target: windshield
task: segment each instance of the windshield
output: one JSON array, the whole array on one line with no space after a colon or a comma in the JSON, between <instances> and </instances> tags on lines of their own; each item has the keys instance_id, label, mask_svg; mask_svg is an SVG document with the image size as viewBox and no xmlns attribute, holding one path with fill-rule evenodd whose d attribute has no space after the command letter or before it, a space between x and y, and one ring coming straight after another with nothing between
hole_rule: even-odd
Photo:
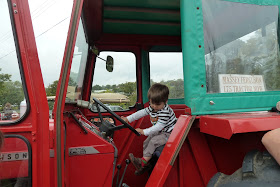
<instances>
[{"instance_id":1,"label":"windshield","mask_svg":"<svg viewBox=\"0 0 280 187\"><path fill-rule=\"evenodd\" d=\"M278 77L280 70L278 34L278 15L279 13L278 6L264 6L215 0L203 0L203 14L205 58L207 89L207 93L220 93L243 92L275 91L280 90L280 81Z\"/></svg>"},{"instance_id":2,"label":"windshield","mask_svg":"<svg viewBox=\"0 0 280 187\"><path fill-rule=\"evenodd\" d=\"M85 35L83 27L82 21L80 18L79 25L76 41L72 62L72 63L68 85L66 97L66 102L76 101L77 99L81 99L81 95L82 85L84 77L85 69L88 53L88 46Z\"/></svg>"},{"instance_id":3,"label":"windshield","mask_svg":"<svg viewBox=\"0 0 280 187\"><path fill-rule=\"evenodd\" d=\"M129 108L135 105L137 99L136 76L136 57L133 52L111 51L101 51L99 57L100 58L96 58L92 87L91 98L93 97L104 103L107 107L113 111L118 111L129 110ZM113 57L114 61L114 68L112 72L106 71L106 62L101 59L106 59L107 55ZM97 112L95 105L92 109L92 111ZM105 110L101 108L101 112L104 112Z\"/></svg>"}]
</instances>

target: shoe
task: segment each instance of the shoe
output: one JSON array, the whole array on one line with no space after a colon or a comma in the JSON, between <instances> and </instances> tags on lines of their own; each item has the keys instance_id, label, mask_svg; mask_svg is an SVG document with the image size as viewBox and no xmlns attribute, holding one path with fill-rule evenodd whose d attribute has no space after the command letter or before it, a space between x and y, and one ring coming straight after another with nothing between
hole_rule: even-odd
<instances>
[{"instance_id":1,"label":"shoe","mask_svg":"<svg viewBox=\"0 0 280 187\"><path fill-rule=\"evenodd\" d=\"M142 167L141 165L142 161L141 158L138 158L134 157L134 156L131 152L129 155L129 158L132 164L133 164L137 171L138 170Z\"/></svg>"},{"instance_id":2,"label":"shoe","mask_svg":"<svg viewBox=\"0 0 280 187\"><path fill-rule=\"evenodd\" d=\"M139 176L140 175L141 175L150 169L152 169L152 163L151 165L149 161L145 166L142 167L141 165L141 168L136 170L135 173L135 175Z\"/></svg>"}]
</instances>

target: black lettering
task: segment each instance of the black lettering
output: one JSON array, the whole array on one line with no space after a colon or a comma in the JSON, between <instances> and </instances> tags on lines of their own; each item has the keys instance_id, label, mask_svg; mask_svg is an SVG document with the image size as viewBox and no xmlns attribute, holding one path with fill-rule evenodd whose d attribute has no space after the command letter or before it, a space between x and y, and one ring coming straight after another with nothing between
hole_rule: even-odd
<instances>
[{"instance_id":1,"label":"black lettering","mask_svg":"<svg viewBox=\"0 0 280 187\"><path fill-rule=\"evenodd\" d=\"M28 157L28 153L23 153L23 158L28 158L27 155Z\"/></svg>"},{"instance_id":2,"label":"black lettering","mask_svg":"<svg viewBox=\"0 0 280 187\"><path fill-rule=\"evenodd\" d=\"M15 154L15 159L19 159L19 154Z\"/></svg>"},{"instance_id":3,"label":"black lettering","mask_svg":"<svg viewBox=\"0 0 280 187\"><path fill-rule=\"evenodd\" d=\"M81 149L80 152L80 154L86 154L86 150L85 149Z\"/></svg>"},{"instance_id":4,"label":"black lettering","mask_svg":"<svg viewBox=\"0 0 280 187\"><path fill-rule=\"evenodd\" d=\"M11 158L11 154L6 155L9 157L6 159L10 160Z\"/></svg>"}]
</instances>

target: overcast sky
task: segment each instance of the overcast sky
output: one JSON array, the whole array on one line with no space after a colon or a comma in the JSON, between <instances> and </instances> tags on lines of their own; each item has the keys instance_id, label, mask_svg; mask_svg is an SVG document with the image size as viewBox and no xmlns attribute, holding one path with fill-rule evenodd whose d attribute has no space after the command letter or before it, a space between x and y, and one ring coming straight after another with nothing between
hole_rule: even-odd
<instances>
[{"instance_id":1,"label":"overcast sky","mask_svg":"<svg viewBox=\"0 0 280 187\"><path fill-rule=\"evenodd\" d=\"M44 81L46 88L51 83L59 78L67 34L73 2L70 0L29 0L29 3L33 26L40 63ZM7 73L12 75L12 81L20 80L20 76L18 68L16 55L9 17L7 5L7 0L0 0L0 20L1 24L0 28L0 68L2 69L1 73Z\"/></svg>"},{"instance_id":2,"label":"overcast sky","mask_svg":"<svg viewBox=\"0 0 280 187\"><path fill-rule=\"evenodd\" d=\"M29 4L38 53L45 87L49 86L54 81L59 79L66 40L73 3L72 0L29 0ZM10 29L10 25L8 17L7 0L0 0L0 20L1 24L0 35L0 68L2 69L1 73L7 73L12 75L12 81L20 80L20 76L18 68L15 50L12 33ZM183 77L182 70L182 58L181 54L177 57L173 56L168 57L166 56L156 55L155 57L151 56L153 63L151 66L153 74L152 79L156 81L166 80L166 76L169 79L177 79ZM116 82L116 77L121 81L128 82L135 81L135 73L132 77L127 74L120 73L117 69L125 69L131 71L131 68L128 68L127 64L120 62L131 61L123 58L119 59L115 58L115 71L118 75L112 79L108 73L108 77L102 74L103 78L96 80L96 84L102 85L111 84L117 84L123 82ZM170 65L178 68L171 70ZM179 68L180 73L177 72Z\"/></svg>"},{"instance_id":3,"label":"overcast sky","mask_svg":"<svg viewBox=\"0 0 280 187\"><path fill-rule=\"evenodd\" d=\"M71 0L29 0L31 14L36 41L39 58L44 81L45 87L46 87L54 81L59 79L59 75L61 70L61 66L64 52L67 34L69 26L70 19L73 3Z\"/></svg>"}]
</instances>

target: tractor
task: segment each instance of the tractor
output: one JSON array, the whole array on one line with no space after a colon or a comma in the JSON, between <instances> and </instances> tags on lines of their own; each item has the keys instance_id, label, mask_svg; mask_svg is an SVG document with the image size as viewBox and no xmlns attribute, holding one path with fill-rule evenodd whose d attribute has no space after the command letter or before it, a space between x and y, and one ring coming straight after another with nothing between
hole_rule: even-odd
<instances>
[{"instance_id":1,"label":"tractor","mask_svg":"<svg viewBox=\"0 0 280 187\"><path fill-rule=\"evenodd\" d=\"M20 111L20 118L0 121L0 129L4 134L4 144L1 150L0 175L1 186L59 187L116 186L140 187L145 186L217 187L266 186L280 186L280 167L261 142L263 136L266 132L280 127L280 113L275 107L280 98L279 14L280 0L117 0L74 0L60 76L57 86L53 109L50 113L39 61L29 8L28 0L2 0L3 25L6 24L13 38L15 54L13 59L7 63L0 57L0 75L8 74L3 64L14 63L18 73L24 101ZM151 126L150 120L147 116L129 124L121 118L149 106L147 94L149 87L156 82L167 85L170 91L168 103L174 111L177 118L177 122L166 144L156 150L153 156L153 168L139 176L134 175L135 169L128 158L129 152L142 158L142 145L146 137L137 133L136 128L147 128ZM0 77L0 87L5 84L10 82ZM4 96L0 90L0 97Z\"/></svg>"}]
</instances>

